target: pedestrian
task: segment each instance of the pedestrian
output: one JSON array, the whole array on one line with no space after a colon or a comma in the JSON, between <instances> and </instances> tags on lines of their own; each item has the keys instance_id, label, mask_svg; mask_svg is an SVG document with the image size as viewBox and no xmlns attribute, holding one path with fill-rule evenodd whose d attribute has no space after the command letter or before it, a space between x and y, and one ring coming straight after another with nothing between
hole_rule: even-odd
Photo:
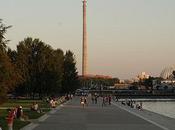
<instances>
[{"instance_id":1,"label":"pedestrian","mask_svg":"<svg viewBox=\"0 0 175 130\"><path fill-rule=\"evenodd\" d=\"M109 101L109 99L107 95L105 98L105 103L106 105Z\"/></svg>"},{"instance_id":2,"label":"pedestrian","mask_svg":"<svg viewBox=\"0 0 175 130\"><path fill-rule=\"evenodd\" d=\"M94 96L92 94L91 101L92 99L92 104L94 104Z\"/></svg>"},{"instance_id":3,"label":"pedestrian","mask_svg":"<svg viewBox=\"0 0 175 130\"><path fill-rule=\"evenodd\" d=\"M80 99L80 103L83 107L84 109L85 104L84 99L82 96Z\"/></svg>"},{"instance_id":4,"label":"pedestrian","mask_svg":"<svg viewBox=\"0 0 175 130\"><path fill-rule=\"evenodd\" d=\"M71 101L73 98L73 94L71 94Z\"/></svg>"},{"instance_id":5,"label":"pedestrian","mask_svg":"<svg viewBox=\"0 0 175 130\"><path fill-rule=\"evenodd\" d=\"M57 99L53 99L52 106L52 108L56 108L57 101L55 100Z\"/></svg>"},{"instance_id":6,"label":"pedestrian","mask_svg":"<svg viewBox=\"0 0 175 130\"><path fill-rule=\"evenodd\" d=\"M98 100L97 98L99 97L95 96L95 104L97 104Z\"/></svg>"},{"instance_id":7,"label":"pedestrian","mask_svg":"<svg viewBox=\"0 0 175 130\"><path fill-rule=\"evenodd\" d=\"M8 115L6 119L7 121L8 126L8 130L13 130L14 116L14 110L8 109L9 113L8 111Z\"/></svg>"},{"instance_id":8,"label":"pedestrian","mask_svg":"<svg viewBox=\"0 0 175 130\"><path fill-rule=\"evenodd\" d=\"M111 105L111 96L109 94L108 101L109 105Z\"/></svg>"},{"instance_id":9,"label":"pedestrian","mask_svg":"<svg viewBox=\"0 0 175 130\"><path fill-rule=\"evenodd\" d=\"M52 108L53 100L52 98L49 103L51 108Z\"/></svg>"},{"instance_id":10,"label":"pedestrian","mask_svg":"<svg viewBox=\"0 0 175 130\"><path fill-rule=\"evenodd\" d=\"M87 98L85 96L84 98L84 103L87 107L88 105Z\"/></svg>"},{"instance_id":11,"label":"pedestrian","mask_svg":"<svg viewBox=\"0 0 175 130\"><path fill-rule=\"evenodd\" d=\"M142 110L142 102L140 102L140 110Z\"/></svg>"},{"instance_id":12,"label":"pedestrian","mask_svg":"<svg viewBox=\"0 0 175 130\"><path fill-rule=\"evenodd\" d=\"M23 115L22 105L21 107L20 105L17 109L17 111L16 115L18 119L21 119Z\"/></svg>"},{"instance_id":13,"label":"pedestrian","mask_svg":"<svg viewBox=\"0 0 175 130\"><path fill-rule=\"evenodd\" d=\"M102 107L106 106L106 99L104 95L102 98Z\"/></svg>"}]
</instances>

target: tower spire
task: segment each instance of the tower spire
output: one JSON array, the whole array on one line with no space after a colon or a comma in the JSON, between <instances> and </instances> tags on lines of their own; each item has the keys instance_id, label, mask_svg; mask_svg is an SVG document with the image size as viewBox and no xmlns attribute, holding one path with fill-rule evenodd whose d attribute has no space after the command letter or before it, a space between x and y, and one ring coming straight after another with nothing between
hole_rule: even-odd
<instances>
[{"instance_id":1,"label":"tower spire","mask_svg":"<svg viewBox=\"0 0 175 130\"><path fill-rule=\"evenodd\" d=\"M86 76L87 74L87 30L86 15L86 5L87 1L85 0L83 0L83 49L81 50L83 50L82 54L83 52L82 61L82 76Z\"/></svg>"}]
</instances>

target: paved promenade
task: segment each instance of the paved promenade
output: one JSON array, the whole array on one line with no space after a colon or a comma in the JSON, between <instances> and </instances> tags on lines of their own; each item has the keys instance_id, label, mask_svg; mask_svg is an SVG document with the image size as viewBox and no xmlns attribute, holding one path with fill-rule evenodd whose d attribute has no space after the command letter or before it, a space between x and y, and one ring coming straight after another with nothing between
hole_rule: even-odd
<instances>
[{"instance_id":1,"label":"paved promenade","mask_svg":"<svg viewBox=\"0 0 175 130\"><path fill-rule=\"evenodd\" d=\"M80 105L78 96L71 101L64 105L59 109L51 112L48 118L46 117L35 124L33 124L34 130L171 130L165 126L162 125L148 119L149 117L148 118L140 116L136 111L136 113L126 108L122 108L122 106L116 103L113 103L113 105L104 107L102 109L101 102L100 100L97 105L93 104L92 105L90 100L89 102L89 106L84 108ZM169 119L171 120L169 121L175 121L173 120ZM33 128L29 128L30 130Z\"/></svg>"}]
</instances>

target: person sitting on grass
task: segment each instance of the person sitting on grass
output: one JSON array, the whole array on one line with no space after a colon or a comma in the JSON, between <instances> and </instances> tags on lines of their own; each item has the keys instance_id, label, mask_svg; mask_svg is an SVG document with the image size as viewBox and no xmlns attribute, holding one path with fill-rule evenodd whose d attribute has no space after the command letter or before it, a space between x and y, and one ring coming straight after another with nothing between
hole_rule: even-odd
<instances>
[{"instance_id":1,"label":"person sitting on grass","mask_svg":"<svg viewBox=\"0 0 175 130\"><path fill-rule=\"evenodd\" d=\"M39 107L38 103L36 102L34 102L31 107L32 112L33 111L37 111L35 112L41 113L42 111Z\"/></svg>"},{"instance_id":2,"label":"person sitting on grass","mask_svg":"<svg viewBox=\"0 0 175 130\"><path fill-rule=\"evenodd\" d=\"M2 130L1 124L0 126L0 130Z\"/></svg>"},{"instance_id":3,"label":"person sitting on grass","mask_svg":"<svg viewBox=\"0 0 175 130\"><path fill-rule=\"evenodd\" d=\"M52 108L56 108L57 101L54 99L53 98L50 102L51 109Z\"/></svg>"},{"instance_id":4,"label":"person sitting on grass","mask_svg":"<svg viewBox=\"0 0 175 130\"><path fill-rule=\"evenodd\" d=\"M31 110L34 111L38 111L38 107L39 107L37 102L33 102L32 107L31 105Z\"/></svg>"},{"instance_id":5,"label":"person sitting on grass","mask_svg":"<svg viewBox=\"0 0 175 130\"><path fill-rule=\"evenodd\" d=\"M52 103L52 108L56 108L57 101L54 99Z\"/></svg>"}]
</instances>

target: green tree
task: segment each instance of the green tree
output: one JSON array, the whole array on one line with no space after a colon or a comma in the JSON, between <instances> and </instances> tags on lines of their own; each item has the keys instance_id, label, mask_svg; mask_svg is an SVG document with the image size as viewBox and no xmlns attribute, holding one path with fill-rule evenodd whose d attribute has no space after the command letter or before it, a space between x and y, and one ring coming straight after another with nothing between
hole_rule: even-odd
<instances>
[{"instance_id":1,"label":"green tree","mask_svg":"<svg viewBox=\"0 0 175 130\"><path fill-rule=\"evenodd\" d=\"M74 54L70 51L67 51L64 57L64 68L63 83L62 92L65 93L74 92L79 86L78 72L77 71L75 58Z\"/></svg>"},{"instance_id":2,"label":"green tree","mask_svg":"<svg viewBox=\"0 0 175 130\"><path fill-rule=\"evenodd\" d=\"M43 88L39 89L42 91L38 93L42 93L40 94L47 96L47 94L54 95L54 94L58 94L60 91L62 86L63 74L63 69L64 55L63 51L60 49L56 49L58 50L54 50L51 52L47 54L51 54L47 60L46 64L45 65L44 69L40 75L41 83L40 87L41 86Z\"/></svg>"},{"instance_id":3,"label":"green tree","mask_svg":"<svg viewBox=\"0 0 175 130\"><path fill-rule=\"evenodd\" d=\"M20 72L24 79L24 81L17 90L19 93L24 92L28 95L33 97L33 98L37 95L39 95L39 97L47 96L49 95L58 93L60 89L62 84L64 55L63 51L60 49L54 50L48 45L38 39L27 38L23 40L25 41L21 41L17 47L17 65Z\"/></svg>"},{"instance_id":4,"label":"green tree","mask_svg":"<svg viewBox=\"0 0 175 130\"><path fill-rule=\"evenodd\" d=\"M1 18L0 21L0 47L1 51L6 51L7 47L7 43L10 41L6 39L5 36L6 33L8 28L12 27L11 26L7 26L4 24L3 23Z\"/></svg>"},{"instance_id":5,"label":"green tree","mask_svg":"<svg viewBox=\"0 0 175 130\"><path fill-rule=\"evenodd\" d=\"M0 104L6 97L8 92L12 90L16 84L18 79L18 75L16 75L14 66L13 65L11 62L11 61L7 54L7 42L10 40L6 40L5 36L4 36L7 31L7 29L11 26L5 26L2 22L2 20L0 20Z\"/></svg>"}]
</instances>

